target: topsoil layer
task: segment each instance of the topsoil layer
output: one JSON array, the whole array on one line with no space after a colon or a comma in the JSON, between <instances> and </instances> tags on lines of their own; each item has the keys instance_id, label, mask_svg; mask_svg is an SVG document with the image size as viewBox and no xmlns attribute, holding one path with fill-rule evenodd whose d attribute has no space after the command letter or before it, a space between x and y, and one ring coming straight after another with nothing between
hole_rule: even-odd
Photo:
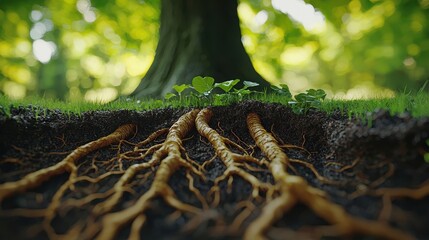
<instances>
[{"instance_id":1,"label":"topsoil layer","mask_svg":"<svg viewBox=\"0 0 429 240\"><path fill-rule=\"evenodd\" d=\"M352 215L368 219L377 219L383 206L382 199L370 193L376 188L416 188L429 179L429 164L424 161L423 156L429 149L425 142L429 137L429 118L413 118L406 114L394 116L382 111L372 114L371 124L349 119L337 113L329 114L311 110L307 115L296 115L286 106L249 101L226 107L213 107L213 116L210 126L224 136L247 148L254 145L246 125L246 115L250 112L256 112L260 117L265 128L276 136L280 142L303 147L306 151L297 148L285 150L290 157L312 163L321 175L339 181L339 185L322 184L309 169L300 165L294 165L289 171L304 178L313 186L325 191L332 201L342 206ZM49 111L36 117L34 108L21 108L12 108L10 118L0 112L0 184L17 180L34 171L54 165L77 147L111 133L121 124L132 123L137 124L137 133L127 141L136 143L144 139L151 133L159 129L169 127L189 109L162 109L144 112L126 111L108 111L86 112L79 116L66 115L58 111ZM174 210L161 200L154 201L147 213L147 220L142 229L142 238L147 239L199 239L203 237L215 239L241 239L243 231L234 232L222 231L239 215L238 203L249 198L252 186L239 178L234 178L232 190L227 193L225 180L221 185L221 200L218 207L207 210L205 219L196 229L184 232L183 227L193 216L188 214L174 215ZM68 172L48 180L38 187L5 199L1 204L0 215L0 239L46 239L47 235L41 228L42 217L22 217L6 214L12 209L42 209L47 207L56 191L68 179ZM429 239L429 195L419 200L404 198L394 199L388 222L392 226L410 233L419 239ZM276 222L266 234L270 239L318 239L317 228L328 224L303 205L298 205ZM57 234L65 233L78 222L84 223L91 213L91 209L102 200L95 200L80 207L60 207L55 218L51 223ZM109 170L109 164L101 164L115 156L118 150L111 146L88 155L78 161L80 175L95 177ZM201 164L214 156L214 150L205 138L200 137L196 130L192 130L183 144L190 158ZM93 192L104 192L112 188L121 175L113 175L96 184L77 182L75 191L68 191L61 201L81 198ZM154 174L147 174L147 179L139 175L131 182L132 193L126 193L117 207L112 211L117 211L133 204L150 186ZM185 171L178 171L169 182L180 201L200 207L200 203L188 189ZM195 185L206 197L215 178L221 175L225 168L220 160L216 159L206 170L207 182L196 179ZM262 205L254 201L256 208L244 222L241 231L260 214ZM271 174L264 172L251 172L265 182L273 182ZM127 225L119 235L118 239L127 238L130 229ZM255 148L254 156L262 157L259 149ZM123 161L124 169L130 166L131 162ZM91 167L96 162L98 173ZM371 238L367 236L356 236L357 239ZM157 170L149 169L141 174Z\"/></svg>"}]
</instances>

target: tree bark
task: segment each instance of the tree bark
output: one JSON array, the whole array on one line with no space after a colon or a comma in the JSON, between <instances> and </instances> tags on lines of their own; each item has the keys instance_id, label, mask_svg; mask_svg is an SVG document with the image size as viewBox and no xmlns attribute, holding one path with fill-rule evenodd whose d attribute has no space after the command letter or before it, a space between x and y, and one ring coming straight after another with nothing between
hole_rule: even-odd
<instances>
[{"instance_id":1,"label":"tree bark","mask_svg":"<svg viewBox=\"0 0 429 240\"><path fill-rule=\"evenodd\" d=\"M241 42L241 34L237 10L237 0L162 0L161 5L160 35L154 61L140 84L132 94L135 98L148 97L160 97L171 91L173 85L177 84L190 83L195 76L212 76L218 82L234 79L240 79L259 83L261 88L266 88L270 85L256 72Z\"/></svg>"}]
</instances>

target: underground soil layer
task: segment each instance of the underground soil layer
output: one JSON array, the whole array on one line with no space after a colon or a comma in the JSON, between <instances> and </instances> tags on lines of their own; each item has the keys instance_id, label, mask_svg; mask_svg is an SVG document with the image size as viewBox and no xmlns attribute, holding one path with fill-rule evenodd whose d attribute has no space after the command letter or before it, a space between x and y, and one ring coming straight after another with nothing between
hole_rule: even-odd
<instances>
[{"instance_id":1,"label":"underground soil layer","mask_svg":"<svg viewBox=\"0 0 429 240\"><path fill-rule=\"evenodd\" d=\"M110 239L140 238L145 239L243 239L251 228L261 221L268 226L260 231L266 239L380 239L389 237L365 231L341 232L331 220L311 206L311 201L298 200L288 208L280 208L267 220L263 218L275 201L294 192L293 188L274 173L273 161L255 140L258 134L250 132L252 120L248 115L257 116L262 126L289 159L283 171L288 176L297 176L308 183L308 188L320 190L323 199L345 211L348 216L373 221L405 234L411 239L429 239L429 164L424 161L424 154L429 151L426 141L429 137L429 118L414 118L407 114L391 116L388 112L380 111L370 114L370 121L350 119L338 112L328 114L313 109L304 115L296 115L287 106L247 101L228 106L209 108L201 111L190 109L162 109L140 112L126 110L85 112L79 115L64 114L56 110L46 110L29 107L12 108L10 115L0 112L0 239L94 239L113 229ZM225 148L236 159L232 162L222 158Z\"/></svg>"}]
</instances>

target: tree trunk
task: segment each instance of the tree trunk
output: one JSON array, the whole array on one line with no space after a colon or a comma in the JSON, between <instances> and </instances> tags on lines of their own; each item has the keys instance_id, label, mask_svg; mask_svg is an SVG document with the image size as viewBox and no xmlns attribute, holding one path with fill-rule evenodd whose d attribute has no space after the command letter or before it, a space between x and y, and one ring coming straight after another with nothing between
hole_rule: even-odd
<instances>
[{"instance_id":1,"label":"tree trunk","mask_svg":"<svg viewBox=\"0 0 429 240\"><path fill-rule=\"evenodd\" d=\"M259 83L261 88L266 88L270 85L256 72L241 42L241 34L237 10L237 0L162 0L160 31L160 36L155 58L148 72L132 95L138 98L145 97L159 97L170 91L174 84L191 83L193 77L200 75L214 77L217 82L233 79L240 79Z\"/></svg>"}]
</instances>

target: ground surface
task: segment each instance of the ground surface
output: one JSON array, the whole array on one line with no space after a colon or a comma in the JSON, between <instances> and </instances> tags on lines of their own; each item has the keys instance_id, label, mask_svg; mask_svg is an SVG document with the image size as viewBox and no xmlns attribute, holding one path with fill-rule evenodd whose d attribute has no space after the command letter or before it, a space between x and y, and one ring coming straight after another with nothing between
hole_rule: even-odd
<instances>
[{"instance_id":1,"label":"ground surface","mask_svg":"<svg viewBox=\"0 0 429 240\"><path fill-rule=\"evenodd\" d=\"M80 116L70 116L54 111L48 111L37 118L29 108L12 109L12 117L0 116L0 239L44 239L65 236L71 239L90 239L107 232L115 212L127 214L126 209L132 209L143 195L147 196L154 184L154 179L164 160L140 169L124 183L118 201L110 208L102 212L99 207L116 193L115 186L132 165L151 161L153 154L165 140L169 128L191 109L166 109L143 112L122 111L85 113ZM263 127L275 137L289 158L303 161L289 163L287 174L303 177L309 185L326 193L325 198L341 207L352 216L388 223L391 227L418 239L429 239L429 200L427 188L429 176L429 165L423 161L423 154L428 151L425 141L429 138L429 118L414 119L405 114L393 117L385 112L373 113L371 125L348 119L340 114L327 114L315 111L298 116L282 105L245 102L231 106L211 108L212 116L208 123L218 134L232 141L226 144L233 153L268 162L264 152L255 144L246 122L249 113L254 112L260 117ZM215 152L214 146L191 125L179 150L179 158L191 163L191 167L182 166L172 170L167 182L172 192L149 197L136 214L124 221L114 234L116 239L123 239L137 232L143 239L199 239L203 237L214 239L241 239L253 222L259 218L269 202L283 195L282 185L272 173L268 165L250 161L242 161L236 165L263 184L257 196L253 195L254 186L238 175L228 176L217 184L216 180L225 173L227 167ZM319 239L323 236L335 236L341 233L330 227L329 220L306 205L304 201L299 201L289 209L282 209L263 232L264 236L273 239ZM137 125L126 139L92 151L75 160L76 176L71 180L71 168L43 178L43 182L8 195L4 194L7 182L16 182L31 173L60 163L78 147L108 135L124 123ZM166 128L164 132L151 141L135 146L154 132ZM351 239L371 238L369 233L356 232ZM311 163L323 178L316 178L315 173L301 162ZM382 191L386 188L399 190L400 195ZM407 193L405 189L420 189L418 193ZM194 188L189 186L192 179ZM209 164L202 165L213 158Z\"/></svg>"}]
</instances>

